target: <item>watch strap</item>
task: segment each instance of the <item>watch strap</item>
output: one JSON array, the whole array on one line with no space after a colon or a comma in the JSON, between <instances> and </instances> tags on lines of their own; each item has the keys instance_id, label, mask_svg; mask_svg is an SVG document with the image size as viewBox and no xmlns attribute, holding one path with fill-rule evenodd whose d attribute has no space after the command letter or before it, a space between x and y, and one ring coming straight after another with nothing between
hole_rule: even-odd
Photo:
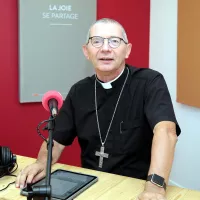
<instances>
[{"instance_id":1,"label":"watch strap","mask_svg":"<svg viewBox=\"0 0 200 200\"><path fill-rule=\"evenodd\" d=\"M160 176L156 174L152 174L147 177L147 181L149 181L154 184L158 186L159 187L164 188L166 191L166 184L163 177ZM161 185L154 181L154 179L156 176L163 179L163 184Z\"/></svg>"}]
</instances>

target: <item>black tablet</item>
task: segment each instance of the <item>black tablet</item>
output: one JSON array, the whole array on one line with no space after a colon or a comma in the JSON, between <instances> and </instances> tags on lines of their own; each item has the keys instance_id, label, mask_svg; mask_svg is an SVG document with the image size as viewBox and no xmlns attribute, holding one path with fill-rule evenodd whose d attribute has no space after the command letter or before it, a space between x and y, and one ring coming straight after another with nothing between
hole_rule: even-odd
<instances>
[{"instance_id":1,"label":"black tablet","mask_svg":"<svg viewBox=\"0 0 200 200\"><path fill-rule=\"evenodd\" d=\"M60 169L51 173L51 179L52 195L52 200L71 200L84 191L93 184L98 181L98 177L91 175L84 174L65 170L60 170ZM33 184L32 186L38 186L45 185L45 179L43 179L38 182ZM21 193L21 195L25 195L26 197L26 193L27 189L25 188L24 188Z\"/></svg>"}]
</instances>

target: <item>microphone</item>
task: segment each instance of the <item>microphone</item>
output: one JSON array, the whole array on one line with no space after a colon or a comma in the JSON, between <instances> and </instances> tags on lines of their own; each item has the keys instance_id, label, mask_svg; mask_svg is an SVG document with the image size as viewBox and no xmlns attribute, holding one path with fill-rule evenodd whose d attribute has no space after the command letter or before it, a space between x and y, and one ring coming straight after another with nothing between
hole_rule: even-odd
<instances>
[{"instance_id":1,"label":"microphone","mask_svg":"<svg viewBox=\"0 0 200 200\"><path fill-rule=\"evenodd\" d=\"M58 111L61 107L63 103L63 99L62 95L59 92L52 90L47 92L43 95L42 102L42 104L45 109L50 112L53 117L55 117L58 113Z\"/></svg>"}]
</instances>

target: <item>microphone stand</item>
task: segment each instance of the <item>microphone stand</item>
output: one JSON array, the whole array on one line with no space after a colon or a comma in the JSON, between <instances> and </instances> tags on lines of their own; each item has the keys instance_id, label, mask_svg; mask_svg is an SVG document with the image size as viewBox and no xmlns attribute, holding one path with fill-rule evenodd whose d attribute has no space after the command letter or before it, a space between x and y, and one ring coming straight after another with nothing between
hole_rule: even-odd
<instances>
[{"instance_id":1,"label":"microphone stand","mask_svg":"<svg viewBox=\"0 0 200 200\"><path fill-rule=\"evenodd\" d=\"M49 139L47 143L48 154L47 157L46 175L45 185L39 186L32 186L28 184L27 185L27 200L51 200L51 184L50 186L51 180L51 170L52 156L52 152L53 142L52 135L55 125L55 117L54 117L51 115L48 122L47 127L46 125L45 130L48 130L49 135Z\"/></svg>"}]
</instances>

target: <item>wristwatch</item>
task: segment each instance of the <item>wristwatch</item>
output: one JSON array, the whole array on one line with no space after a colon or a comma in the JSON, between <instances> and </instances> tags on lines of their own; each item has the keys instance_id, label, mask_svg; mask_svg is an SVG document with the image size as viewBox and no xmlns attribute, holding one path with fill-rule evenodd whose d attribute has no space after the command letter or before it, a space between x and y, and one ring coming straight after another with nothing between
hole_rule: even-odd
<instances>
[{"instance_id":1,"label":"wristwatch","mask_svg":"<svg viewBox=\"0 0 200 200\"><path fill-rule=\"evenodd\" d=\"M147 177L147 181L149 181L154 184L158 186L159 187L164 188L166 191L166 184L164 178L156 174L152 174Z\"/></svg>"}]
</instances>

